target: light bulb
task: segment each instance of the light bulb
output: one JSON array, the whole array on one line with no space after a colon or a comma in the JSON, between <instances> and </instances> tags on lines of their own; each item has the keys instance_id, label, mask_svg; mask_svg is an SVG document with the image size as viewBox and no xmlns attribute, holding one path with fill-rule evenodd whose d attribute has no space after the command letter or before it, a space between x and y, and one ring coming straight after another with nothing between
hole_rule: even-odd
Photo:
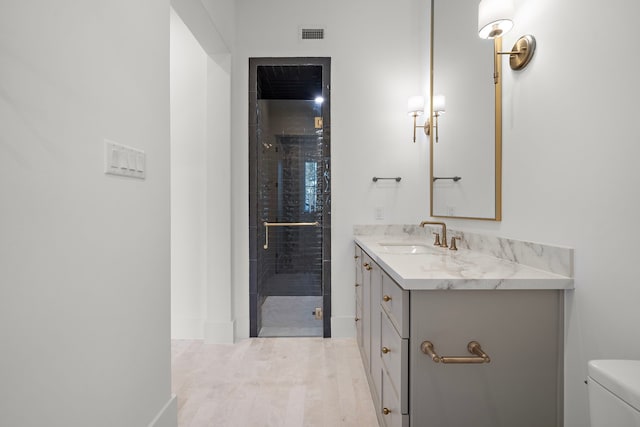
<instances>
[{"instance_id":1,"label":"light bulb","mask_svg":"<svg viewBox=\"0 0 640 427\"><path fill-rule=\"evenodd\" d=\"M480 37L486 39L491 39L502 36L512 28L513 24L512 20L514 12L514 7L511 0L482 0L478 7L478 32Z\"/></svg>"}]
</instances>

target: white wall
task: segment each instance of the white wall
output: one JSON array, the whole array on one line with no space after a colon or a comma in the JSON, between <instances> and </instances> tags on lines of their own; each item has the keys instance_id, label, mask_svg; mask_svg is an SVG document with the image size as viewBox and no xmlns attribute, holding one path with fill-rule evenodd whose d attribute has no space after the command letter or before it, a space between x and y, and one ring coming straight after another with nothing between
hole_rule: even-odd
<instances>
[{"instance_id":1,"label":"white wall","mask_svg":"<svg viewBox=\"0 0 640 427\"><path fill-rule=\"evenodd\" d=\"M228 225L230 221L230 146L229 142L230 112L230 55L217 51L213 60L204 50L205 43L200 43L203 37L210 41L217 33L214 28L197 27L198 39L172 8L171 19L171 234L172 238L171 253L172 337L183 339L204 339L217 342L229 342L233 340L233 326L231 316L230 247L230 234ZM198 14L189 12L201 4L197 1L184 1L180 3L182 15L190 19Z\"/></svg>"},{"instance_id":2,"label":"white wall","mask_svg":"<svg viewBox=\"0 0 640 427\"><path fill-rule=\"evenodd\" d=\"M205 286L206 278L206 219L205 215L207 178L206 157L207 56L190 31L173 10L171 14L170 42L171 168L171 286L172 338L203 339L204 321L206 314Z\"/></svg>"},{"instance_id":3,"label":"white wall","mask_svg":"<svg viewBox=\"0 0 640 427\"><path fill-rule=\"evenodd\" d=\"M210 54L222 54L230 52L235 44L236 19L235 18L235 0L200 0L203 6L207 11L211 21L219 36L218 40L224 48L216 52L206 51Z\"/></svg>"},{"instance_id":4,"label":"white wall","mask_svg":"<svg viewBox=\"0 0 640 427\"><path fill-rule=\"evenodd\" d=\"M206 153L207 165L207 272L207 318L204 335L206 342L234 342L234 326L232 310L231 248L231 146L230 142L231 108L231 54L215 54L215 59L207 58L207 135L208 141Z\"/></svg>"},{"instance_id":5,"label":"white wall","mask_svg":"<svg viewBox=\"0 0 640 427\"><path fill-rule=\"evenodd\" d=\"M640 152L635 126L640 89L628 53L640 4L621 0L614 0L603 7L586 1L518 0L515 29L504 39L508 48L519 34L533 33L539 42L536 56L524 72L505 72L504 117L503 221L499 223L475 221L448 221L452 226L498 234L506 237L572 246L576 249L576 290L566 296L566 427L588 426L585 378L588 359L623 357L640 359L640 343L636 340L640 314L636 306L640 296L640 287L635 285L635 246L640 237L640 205L632 186L640 181L636 160ZM427 155L424 137L417 145L410 144L410 124L405 114L407 97L426 81L425 1L379 2L322 2L274 0L267 4L257 0L238 1L236 47L233 65L232 130L232 214L233 298L237 337L248 335L248 213L247 58L251 56L332 56L333 277L334 333L349 335L348 319L353 316L351 252L351 226L355 223L373 223L374 206L386 207L385 223L415 223L428 213ZM327 41L303 43L295 39L298 25L326 25ZM372 175L403 175L402 184L371 184ZM598 24L615 22L615 31Z\"/></svg>"},{"instance_id":6,"label":"white wall","mask_svg":"<svg viewBox=\"0 0 640 427\"><path fill-rule=\"evenodd\" d=\"M237 337L247 337L249 332L248 201L248 58L275 56L326 56L332 58L331 116L332 196L332 336L354 336L353 252L352 224L374 223L374 210L376 206L384 207L385 219L379 222L416 223L428 214L427 148L424 142L412 144L411 120L406 112L407 98L424 90L427 79L426 63L427 53L427 6L423 0L403 0L394 2L357 0L351 1L330 0L319 3L307 0L239 0L236 8L237 24L233 66L232 99L232 243L234 298ZM298 41L298 26L326 26L326 39L322 41ZM376 185L370 180L374 176L403 176L401 183L381 181Z\"/></svg>"},{"instance_id":7,"label":"white wall","mask_svg":"<svg viewBox=\"0 0 640 427\"><path fill-rule=\"evenodd\" d=\"M0 426L113 426L176 425L175 401L171 400L169 322L169 112L168 1L144 0L85 1L5 0L0 5L0 209L0 336L2 343L0 374ZM104 138L145 150L147 157L147 177L144 181L104 175Z\"/></svg>"},{"instance_id":8,"label":"white wall","mask_svg":"<svg viewBox=\"0 0 640 427\"><path fill-rule=\"evenodd\" d=\"M640 287L637 282L637 243L640 239L640 202L636 186L640 181L640 141L637 130L640 84L637 79L636 61L630 59L628 48L636 36L636 19L640 14L640 3L621 0L613 0L604 6L585 1L518 0L515 28L505 38L505 47L511 46L519 34L534 33L538 44L535 56L525 71L505 73L504 116L503 222L498 224L462 221L455 224L462 227L488 230L507 237L575 247L575 291L568 293L566 301L565 402L565 427L582 427L588 425L587 391L584 383L588 360L600 358L625 358L640 359L640 342L638 338ZM609 23L615 23L615 31L610 30Z\"/></svg>"},{"instance_id":9,"label":"white wall","mask_svg":"<svg viewBox=\"0 0 640 427\"><path fill-rule=\"evenodd\" d=\"M206 53L214 58L218 55L225 55L229 53L234 45L235 35L235 4L234 0L171 0L172 7L186 24Z\"/></svg>"}]
</instances>

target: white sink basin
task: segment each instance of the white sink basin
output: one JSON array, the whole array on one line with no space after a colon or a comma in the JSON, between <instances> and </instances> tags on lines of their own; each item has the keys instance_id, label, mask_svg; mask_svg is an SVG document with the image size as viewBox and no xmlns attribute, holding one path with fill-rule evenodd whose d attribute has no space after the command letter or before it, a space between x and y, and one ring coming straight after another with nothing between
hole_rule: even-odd
<instances>
[{"instance_id":1,"label":"white sink basin","mask_svg":"<svg viewBox=\"0 0 640 427\"><path fill-rule=\"evenodd\" d=\"M384 242L378 243L382 248L384 252L392 254L432 254L437 253L437 249L430 245L417 243L402 243Z\"/></svg>"}]
</instances>

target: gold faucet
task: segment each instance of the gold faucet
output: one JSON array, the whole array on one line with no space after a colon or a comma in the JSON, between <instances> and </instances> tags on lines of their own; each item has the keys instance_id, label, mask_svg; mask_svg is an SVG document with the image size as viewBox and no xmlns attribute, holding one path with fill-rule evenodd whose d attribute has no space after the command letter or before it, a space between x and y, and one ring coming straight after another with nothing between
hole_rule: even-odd
<instances>
[{"instance_id":1,"label":"gold faucet","mask_svg":"<svg viewBox=\"0 0 640 427\"><path fill-rule=\"evenodd\" d=\"M442 241L439 246L444 247L448 247L447 245L446 224L442 222L422 221L419 226L424 228L425 225L441 225L442 227Z\"/></svg>"}]
</instances>

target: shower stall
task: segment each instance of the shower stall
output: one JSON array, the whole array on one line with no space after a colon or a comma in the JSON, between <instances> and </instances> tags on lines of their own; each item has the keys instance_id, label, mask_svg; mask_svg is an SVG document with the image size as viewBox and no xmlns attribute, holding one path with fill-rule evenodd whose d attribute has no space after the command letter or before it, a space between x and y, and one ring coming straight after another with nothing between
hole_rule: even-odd
<instances>
[{"instance_id":1,"label":"shower stall","mask_svg":"<svg viewBox=\"0 0 640 427\"><path fill-rule=\"evenodd\" d=\"M331 291L330 282L330 203L329 74L330 62L328 58L251 58L250 63L249 104L250 184L250 316L251 336L330 336Z\"/></svg>"}]
</instances>

